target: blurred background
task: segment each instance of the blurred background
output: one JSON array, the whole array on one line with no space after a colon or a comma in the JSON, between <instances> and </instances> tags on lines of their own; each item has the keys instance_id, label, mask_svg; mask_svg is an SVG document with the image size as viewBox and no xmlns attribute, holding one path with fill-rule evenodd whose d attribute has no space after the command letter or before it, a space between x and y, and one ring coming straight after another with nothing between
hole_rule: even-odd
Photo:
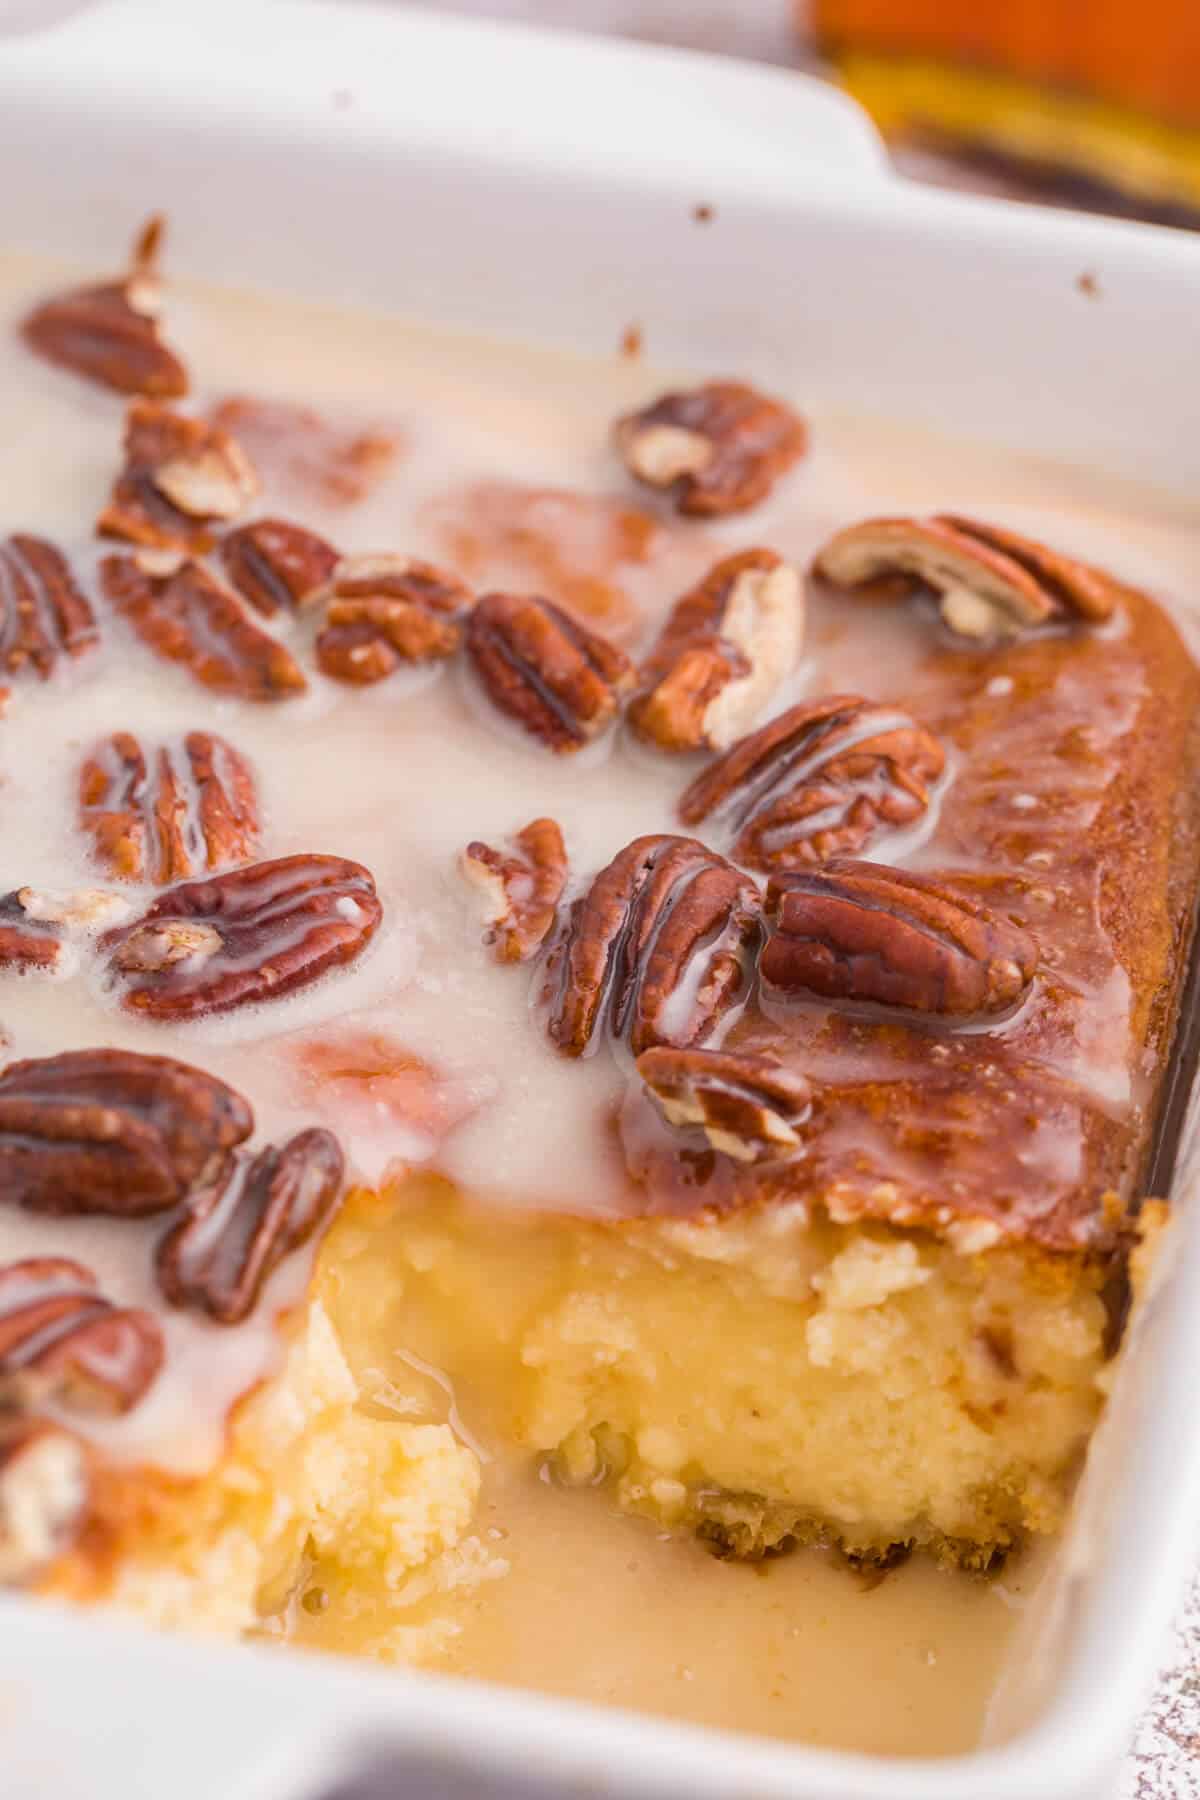
<instances>
[{"instance_id":1,"label":"blurred background","mask_svg":"<svg viewBox=\"0 0 1200 1800\"><path fill-rule=\"evenodd\" d=\"M875 116L904 172L922 179L1200 228L1200 0L440 0L448 10L601 31L802 67L839 80Z\"/></svg>"}]
</instances>

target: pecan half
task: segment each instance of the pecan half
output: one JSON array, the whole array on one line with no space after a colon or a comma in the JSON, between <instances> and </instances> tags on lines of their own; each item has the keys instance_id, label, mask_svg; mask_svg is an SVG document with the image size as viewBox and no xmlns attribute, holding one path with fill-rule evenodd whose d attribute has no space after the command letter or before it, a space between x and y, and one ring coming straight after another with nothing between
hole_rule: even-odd
<instances>
[{"instance_id":1,"label":"pecan half","mask_svg":"<svg viewBox=\"0 0 1200 1800\"><path fill-rule=\"evenodd\" d=\"M799 655L803 626L803 601L797 574L772 551L756 548L721 560L700 583L677 602L654 649L640 671L640 690L628 708L628 720L639 735L664 749L687 751L705 747L724 749L752 724L782 680L790 673Z\"/></svg>"},{"instance_id":2,"label":"pecan half","mask_svg":"<svg viewBox=\"0 0 1200 1800\"><path fill-rule=\"evenodd\" d=\"M300 610L324 590L339 562L339 551L313 531L277 518L264 518L238 528L221 539L219 551L227 577L240 594L264 616Z\"/></svg>"},{"instance_id":3,"label":"pecan half","mask_svg":"<svg viewBox=\"0 0 1200 1800\"><path fill-rule=\"evenodd\" d=\"M547 600L490 593L482 597L467 620L466 650L492 703L551 749L562 754L580 749L614 721L621 700L634 684L634 667L624 653Z\"/></svg>"},{"instance_id":4,"label":"pecan half","mask_svg":"<svg viewBox=\"0 0 1200 1800\"><path fill-rule=\"evenodd\" d=\"M135 241L129 272L112 280L71 290L42 301L24 320L20 330L28 346L44 359L118 392L167 399L185 395L189 381L183 362L160 337L161 284L157 266L166 222L157 214L146 222Z\"/></svg>"},{"instance_id":5,"label":"pecan half","mask_svg":"<svg viewBox=\"0 0 1200 1800\"><path fill-rule=\"evenodd\" d=\"M45 680L64 657L76 658L95 645L99 636L92 606L77 585L65 558L49 541L27 534L15 534L0 544L0 668L12 676L31 672Z\"/></svg>"},{"instance_id":6,"label":"pecan half","mask_svg":"<svg viewBox=\"0 0 1200 1800\"><path fill-rule=\"evenodd\" d=\"M125 462L108 504L97 521L97 533L152 548L186 550L200 555L213 547L216 535L214 528L237 516L258 492L258 477L243 450L229 434L201 419L189 418L153 400L134 400L127 411L124 439Z\"/></svg>"},{"instance_id":7,"label":"pecan half","mask_svg":"<svg viewBox=\"0 0 1200 1800\"><path fill-rule=\"evenodd\" d=\"M629 470L639 481L656 488L671 490L678 512L699 516L720 515L748 509L766 497L779 477L803 455L808 444L805 422L784 403L741 383L718 380L689 391L667 393L646 408L617 420L615 442Z\"/></svg>"},{"instance_id":8,"label":"pecan half","mask_svg":"<svg viewBox=\"0 0 1200 1800\"><path fill-rule=\"evenodd\" d=\"M312 983L327 970L359 957L378 927L383 912L370 873L359 864L329 855L297 855L229 871L207 880L184 883L163 893L139 920L106 936L111 968L120 980L124 1009L158 1020L181 1020L282 996Z\"/></svg>"},{"instance_id":9,"label":"pecan half","mask_svg":"<svg viewBox=\"0 0 1200 1800\"><path fill-rule=\"evenodd\" d=\"M895 576L909 577L937 593L943 622L957 635L975 640L1011 637L1053 621L1074 618L1100 623L1114 614L1121 588L1108 574L1003 528L947 514L924 519L872 518L837 533L814 558L815 571L837 586L854 587Z\"/></svg>"},{"instance_id":10,"label":"pecan half","mask_svg":"<svg viewBox=\"0 0 1200 1800\"><path fill-rule=\"evenodd\" d=\"M324 626L316 640L317 663L327 675L347 683L368 684L384 679L404 664L423 664L453 656L463 640L460 619L472 602L471 592L457 577L428 563L400 555L364 555L341 560L334 575Z\"/></svg>"},{"instance_id":11,"label":"pecan half","mask_svg":"<svg viewBox=\"0 0 1200 1800\"><path fill-rule=\"evenodd\" d=\"M588 893L571 906L566 930L548 957L543 993L550 1041L566 1055L583 1055L604 1027L615 1039L627 1039L635 1055L658 1043L689 1047L702 1043L749 986L748 965L760 940L760 896L752 879L694 839L653 834L634 840L595 878Z\"/></svg>"},{"instance_id":12,"label":"pecan half","mask_svg":"<svg viewBox=\"0 0 1200 1800\"><path fill-rule=\"evenodd\" d=\"M9 1586L30 1582L71 1545L86 1516L90 1495L90 1475L87 1450L77 1435L50 1421L15 1411L0 1420L0 1583Z\"/></svg>"},{"instance_id":13,"label":"pecan half","mask_svg":"<svg viewBox=\"0 0 1200 1800\"><path fill-rule=\"evenodd\" d=\"M853 696L837 695L800 703L738 743L700 773L678 803L680 820L692 827L714 816L726 821L734 833L730 855L743 864L769 872L798 868L862 851L884 831L914 824L929 806L930 785L942 774L946 760L940 742L906 713Z\"/></svg>"},{"instance_id":14,"label":"pecan half","mask_svg":"<svg viewBox=\"0 0 1200 1800\"><path fill-rule=\"evenodd\" d=\"M50 973L71 973L72 959L61 922L37 917L35 908L31 913L24 898L31 890L20 889L0 897L0 969Z\"/></svg>"},{"instance_id":15,"label":"pecan half","mask_svg":"<svg viewBox=\"0 0 1200 1800\"><path fill-rule=\"evenodd\" d=\"M156 1265L162 1290L172 1306L199 1308L220 1324L237 1324L251 1313L270 1274L286 1256L302 1246L327 1225L338 1205L345 1163L337 1139L325 1129L313 1128L301 1132L279 1148L266 1147L252 1158L242 1157L227 1163L217 1179L191 1195L185 1219L164 1237L157 1252Z\"/></svg>"},{"instance_id":16,"label":"pecan half","mask_svg":"<svg viewBox=\"0 0 1200 1800\"><path fill-rule=\"evenodd\" d=\"M89 1049L11 1063L0 1075L0 1202L54 1215L102 1214L137 1218L170 1209L252 1132L253 1116L248 1104L228 1085L205 1072L169 1058L113 1049Z\"/></svg>"},{"instance_id":17,"label":"pecan half","mask_svg":"<svg viewBox=\"0 0 1200 1800\"><path fill-rule=\"evenodd\" d=\"M60 1257L22 1259L0 1268L0 1396L22 1405L54 1402L82 1412L126 1413L144 1396L160 1371L164 1353L163 1336L154 1318L143 1310L117 1307L100 1292L92 1272L78 1263Z\"/></svg>"},{"instance_id":18,"label":"pecan half","mask_svg":"<svg viewBox=\"0 0 1200 1800\"><path fill-rule=\"evenodd\" d=\"M166 885L206 869L212 871L251 859L258 845L258 812L255 779L244 757L223 739L204 732L189 732L180 744L162 744L147 758L136 736L118 731L95 748L82 765L79 788L81 826L93 838L95 855L114 878Z\"/></svg>"},{"instance_id":19,"label":"pecan half","mask_svg":"<svg viewBox=\"0 0 1200 1800\"><path fill-rule=\"evenodd\" d=\"M252 621L236 597L200 564L163 551L104 557L100 567L102 587L116 610L160 657L183 665L203 686L250 701L274 701L291 697L307 689L306 677L286 647Z\"/></svg>"},{"instance_id":20,"label":"pecan half","mask_svg":"<svg viewBox=\"0 0 1200 1800\"><path fill-rule=\"evenodd\" d=\"M498 850L477 840L468 845L461 859L462 875L485 897L485 942L491 946L498 962L525 962L539 950L555 924L567 876L567 858L560 827L552 818L537 818L514 835L511 851Z\"/></svg>"},{"instance_id":21,"label":"pecan half","mask_svg":"<svg viewBox=\"0 0 1200 1800\"><path fill-rule=\"evenodd\" d=\"M33 923L58 925L75 932L96 933L113 927L128 917L132 909L129 901L122 896L103 889L83 889L59 893L24 887L16 891L15 898L27 920Z\"/></svg>"},{"instance_id":22,"label":"pecan half","mask_svg":"<svg viewBox=\"0 0 1200 1800\"><path fill-rule=\"evenodd\" d=\"M760 1054L660 1046L647 1050L637 1060L637 1070L670 1126L701 1129L713 1149L747 1163L792 1156L801 1146L800 1128L811 1113L811 1085L801 1073Z\"/></svg>"},{"instance_id":23,"label":"pecan half","mask_svg":"<svg viewBox=\"0 0 1200 1800\"><path fill-rule=\"evenodd\" d=\"M867 862L846 861L818 871L795 874L769 886L767 908L776 913L776 927L760 959L764 988L784 994L881 1005L933 1016L958 1018L1007 1012L1021 1000L1033 980L1039 958L1036 942L1028 932L954 887L952 878L919 875Z\"/></svg>"}]
</instances>

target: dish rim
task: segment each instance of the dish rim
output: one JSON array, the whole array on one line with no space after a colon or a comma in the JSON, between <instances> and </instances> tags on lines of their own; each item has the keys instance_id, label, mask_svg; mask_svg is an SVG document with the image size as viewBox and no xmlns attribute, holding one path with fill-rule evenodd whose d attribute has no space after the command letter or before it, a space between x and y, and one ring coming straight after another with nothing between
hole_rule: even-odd
<instances>
[{"instance_id":1,"label":"dish rim","mask_svg":"<svg viewBox=\"0 0 1200 1800\"><path fill-rule=\"evenodd\" d=\"M1005 1744L948 1758L869 1757L744 1737L416 1672L330 1667L279 1649L166 1642L131 1624L68 1614L42 1601L5 1597L9 1630L0 1637L0 1682L24 1692L34 1669L65 1670L98 1701L140 1678L153 1689L158 1739L194 1718L195 1682L224 1697L212 1748L249 1763L225 1768L227 1784L244 1774L246 1796L294 1793L299 1762L311 1765L317 1733L339 1732L349 1754L454 1762L467 1775L486 1754L489 1768L524 1775L533 1756L565 1787L584 1780L623 1793L727 1795L730 1791L831 1800L1075 1800L1111 1770L1156 1657L1200 1501L1200 1442L1189 1442L1191 1369L1200 1359L1200 1317L1188 1318L1187 1293L1200 1279L1200 1223L1193 1209L1180 1228L1179 1258L1156 1318L1159 1410L1140 1428L1136 1478L1125 1477L1105 1533L1131 1546L1124 1560L1111 1557L1076 1594L1077 1626L1056 1693L1036 1722ZM287 28L288 54L271 74L262 111L268 123L309 131L313 83L330 84L322 53L336 19L339 58L359 67L364 93L378 92L377 57L437 72L463 56L482 67L501 52L513 83L543 93L549 71L564 94L588 82L574 159L557 170L558 180L630 181L630 156L610 168L594 132L614 94L633 95L625 148L635 156L654 140L656 85L694 83L746 131L737 166L709 167L703 134L681 162L649 171L647 186L741 198L796 219L819 210L864 233L882 219L914 232L1010 252L1014 263L1104 258L1107 269L1184 284L1200 299L1200 246L1168 231L920 190L887 172L873 131L849 101L807 78L697 55L422 12L335 9L321 0L274 0L248 20L224 0L211 11L191 72L195 122L213 118L203 83L224 68L230 85L218 88L226 127L248 131L252 92L234 67L245 37ZM149 116L162 118L162 92L153 85L156 57L178 53L188 30L135 0L109 0L10 48L0 69L0 99L19 102L4 131L18 135L38 109L80 104L87 124L141 92ZM414 120L360 116L357 128L385 159L403 148L408 127L423 156L469 158L486 150L486 133L455 130L476 90L434 103L432 76ZM531 104L502 155L515 182L560 151L572 121ZM302 1708L311 1718L303 1746L284 1753L268 1737ZM96 1792L96 1743L79 1741L78 1792ZM207 1792L196 1769L175 1780L177 1800ZM169 1681L188 1687L187 1708L165 1698ZM1186 1169L1172 1198L1178 1203L1196 1183ZM109 1769L132 1797L127 1767Z\"/></svg>"}]
</instances>

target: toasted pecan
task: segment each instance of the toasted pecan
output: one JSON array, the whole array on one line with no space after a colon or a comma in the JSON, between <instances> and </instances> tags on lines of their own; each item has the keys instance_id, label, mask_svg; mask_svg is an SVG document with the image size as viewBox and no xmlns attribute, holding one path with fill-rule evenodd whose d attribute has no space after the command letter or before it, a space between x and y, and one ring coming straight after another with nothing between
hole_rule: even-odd
<instances>
[{"instance_id":1,"label":"toasted pecan","mask_svg":"<svg viewBox=\"0 0 1200 1800\"><path fill-rule=\"evenodd\" d=\"M614 722L621 700L634 684L634 668L622 651L546 600L492 593L482 597L468 618L465 647L491 703L552 750L561 753L578 750Z\"/></svg>"},{"instance_id":2,"label":"toasted pecan","mask_svg":"<svg viewBox=\"0 0 1200 1800\"><path fill-rule=\"evenodd\" d=\"M550 951L542 991L550 1040L564 1055L584 1055L601 1029L629 1042L635 1056L656 1043L688 1047L702 1043L749 988L749 965L760 938L760 897L754 881L693 838L654 834L633 840L595 879L586 895L572 905L564 933Z\"/></svg>"},{"instance_id":3,"label":"toasted pecan","mask_svg":"<svg viewBox=\"0 0 1200 1800\"><path fill-rule=\"evenodd\" d=\"M799 703L735 745L698 775L679 800L679 818L690 827L719 818L733 832L730 854L739 862L767 872L788 870L862 852L885 831L913 825L928 809L931 786L943 772L946 757L938 739L899 708L875 704L854 695L835 695Z\"/></svg>"},{"instance_id":4,"label":"toasted pecan","mask_svg":"<svg viewBox=\"0 0 1200 1800\"><path fill-rule=\"evenodd\" d=\"M52 925L62 927L68 932L93 933L110 928L124 920L132 909L128 899L107 889L47 890L24 886L6 899L15 901L31 925Z\"/></svg>"},{"instance_id":5,"label":"toasted pecan","mask_svg":"<svg viewBox=\"0 0 1200 1800\"><path fill-rule=\"evenodd\" d=\"M950 1020L1005 1013L1024 997L1037 970L1037 943L1026 930L985 906L947 876L921 875L867 862L845 861L771 882L766 905L776 924L761 958L761 977L768 992L878 1005Z\"/></svg>"},{"instance_id":6,"label":"toasted pecan","mask_svg":"<svg viewBox=\"0 0 1200 1800\"><path fill-rule=\"evenodd\" d=\"M499 850L477 840L469 844L460 859L463 877L482 894L485 904L485 940L499 962L524 962L537 953L554 927L567 876L567 857L560 827L552 818L537 818L515 834L510 850Z\"/></svg>"},{"instance_id":7,"label":"toasted pecan","mask_svg":"<svg viewBox=\"0 0 1200 1800\"><path fill-rule=\"evenodd\" d=\"M127 901L109 891L94 889L54 892L24 886L0 897L0 968L30 973L74 974L78 960L70 938L82 934L94 933L118 924L130 910Z\"/></svg>"},{"instance_id":8,"label":"toasted pecan","mask_svg":"<svg viewBox=\"0 0 1200 1800\"><path fill-rule=\"evenodd\" d=\"M709 517L746 510L765 498L780 477L806 452L808 436L804 421L785 404L741 382L715 381L689 391L667 393L648 406L617 420L614 439L629 471L648 486L671 491L679 513Z\"/></svg>"},{"instance_id":9,"label":"toasted pecan","mask_svg":"<svg viewBox=\"0 0 1200 1800\"><path fill-rule=\"evenodd\" d=\"M796 573L771 550L751 549L723 559L675 605L656 644L639 673L639 689L628 709L629 722L640 736L667 750L724 749L755 722L768 700L798 660L803 630L803 599Z\"/></svg>"}]
</instances>

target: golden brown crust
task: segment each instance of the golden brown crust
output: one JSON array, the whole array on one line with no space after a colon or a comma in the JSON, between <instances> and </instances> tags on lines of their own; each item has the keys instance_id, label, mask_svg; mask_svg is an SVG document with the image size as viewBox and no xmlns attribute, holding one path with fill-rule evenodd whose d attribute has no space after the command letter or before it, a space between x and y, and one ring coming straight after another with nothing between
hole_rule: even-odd
<instances>
[{"instance_id":1,"label":"golden brown crust","mask_svg":"<svg viewBox=\"0 0 1200 1800\"><path fill-rule=\"evenodd\" d=\"M1183 976L1200 864L1200 790L1192 774L1200 757L1200 674L1163 611L1143 595L1125 592L1119 619L1103 630L1069 630L980 651L931 647L904 693L877 695L909 707L951 748L957 765L916 868L954 870L956 883L1036 938L1042 954L1032 993L1013 1018L985 1030L853 1015L816 1004L757 1003L740 1019L723 1046L782 1057L814 1082L814 1108L801 1158L769 1167L738 1165L665 1132L641 1099L627 1105L619 1129L644 1212L719 1216L748 1205L807 1199L844 1218L863 1217L928 1228L980 1250L1002 1240L1034 1242L1050 1250L1107 1254L1119 1246L1149 1142ZM855 598L856 613L869 631L871 601Z\"/></svg>"}]
</instances>

